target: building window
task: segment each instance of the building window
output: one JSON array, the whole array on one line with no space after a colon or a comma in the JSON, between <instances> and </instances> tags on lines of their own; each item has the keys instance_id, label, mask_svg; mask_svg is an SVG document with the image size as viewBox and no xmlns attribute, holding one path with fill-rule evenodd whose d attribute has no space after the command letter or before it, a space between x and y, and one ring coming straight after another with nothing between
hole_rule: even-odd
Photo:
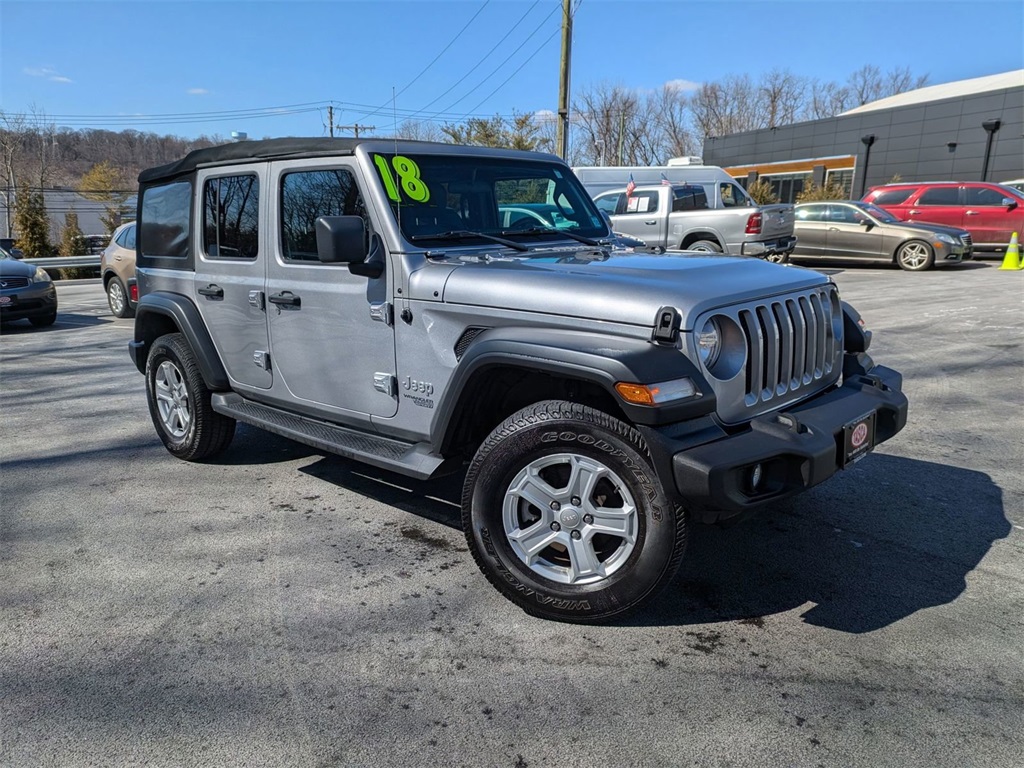
<instances>
[{"instance_id":1,"label":"building window","mask_svg":"<svg viewBox=\"0 0 1024 768\"><path fill-rule=\"evenodd\" d=\"M842 169L838 170L829 171L827 177L827 182L841 186L844 192L844 196L849 200L852 196L853 177L854 173L853 169Z\"/></svg>"}]
</instances>

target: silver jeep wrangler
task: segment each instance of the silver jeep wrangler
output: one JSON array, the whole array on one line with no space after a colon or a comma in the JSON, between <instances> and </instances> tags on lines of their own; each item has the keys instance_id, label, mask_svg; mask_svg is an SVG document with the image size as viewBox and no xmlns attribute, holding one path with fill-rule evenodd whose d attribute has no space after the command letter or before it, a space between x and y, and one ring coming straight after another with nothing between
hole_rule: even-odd
<instances>
[{"instance_id":1,"label":"silver jeep wrangler","mask_svg":"<svg viewBox=\"0 0 1024 768\"><path fill-rule=\"evenodd\" d=\"M471 551L486 576L502 593L532 615L574 622L606 621L643 603L674 577L683 555L688 521L734 516L803 491L860 458L905 426L907 408L898 372L875 365L867 353L870 335L830 281L816 272L741 258L703 254L645 255L616 252L605 220L567 166L556 157L534 153L386 140L272 139L197 150L178 162L141 173L137 241L139 302L130 354L146 381L151 418L168 451L183 460L206 460L228 447L238 420L348 458L423 479L467 467L462 520Z\"/></svg>"}]
</instances>

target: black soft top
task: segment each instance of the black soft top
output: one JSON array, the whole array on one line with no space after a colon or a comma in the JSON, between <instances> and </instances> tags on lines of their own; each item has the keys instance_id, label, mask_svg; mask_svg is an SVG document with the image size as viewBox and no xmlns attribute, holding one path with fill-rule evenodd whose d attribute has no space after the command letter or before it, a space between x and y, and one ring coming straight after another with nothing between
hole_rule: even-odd
<instances>
[{"instance_id":1,"label":"black soft top","mask_svg":"<svg viewBox=\"0 0 1024 768\"><path fill-rule=\"evenodd\" d=\"M172 179L193 172L198 168L249 161L334 155L341 156L354 154L356 147L360 145L372 145L379 151L397 148L405 152L426 151L452 151L457 145L441 143L373 138L362 139L317 137L313 138L292 137L258 140L248 140L194 150L180 160L142 171L138 177L139 185ZM500 156L519 155L533 159L551 159L561 162L558 158L538 153L513 150L458 146L458 151L479 155Z\"/></svg>"}]
</instances>

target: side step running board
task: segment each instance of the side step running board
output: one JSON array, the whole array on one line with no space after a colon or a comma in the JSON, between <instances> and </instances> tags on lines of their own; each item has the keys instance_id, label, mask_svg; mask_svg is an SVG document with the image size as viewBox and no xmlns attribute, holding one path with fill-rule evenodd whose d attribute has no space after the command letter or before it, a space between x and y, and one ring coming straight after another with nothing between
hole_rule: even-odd
<instances>
[{"instance_id":1,"label":"side step running board","mask_svg":"<svg viewBox=\"0 0 1024 768\"><path fill-rule=\"evenodd\" d=\"M337 425L310 420L276 408L245 399L236 393L212 394L212 407L218 413L314 447L318 449L423 480L436 475L444 462L442 458L431 453L427 444L405 442Z\"/></svg>"}]
</instances>

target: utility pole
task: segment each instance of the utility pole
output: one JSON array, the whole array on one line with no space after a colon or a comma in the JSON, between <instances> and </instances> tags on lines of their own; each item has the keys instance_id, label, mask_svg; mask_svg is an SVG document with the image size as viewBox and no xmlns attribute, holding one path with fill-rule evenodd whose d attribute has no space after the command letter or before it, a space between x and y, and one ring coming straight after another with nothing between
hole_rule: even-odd
<instances>
[{"instance_id":1,"label":"utility pole","mask_svg":"<svg viewBox=\"0 0 1024 768\"><path fill-rule=\"evenodd\" d=\"M559 95L558 120L556 131L556 152L563 160L567 160L568 154L569 122L569 100L571 49L572 25L571 0L563 0L563 12Z\"/></svg>"},{"instance_id":2,"label":"utility pole","mask_svg":"<svg viewBox=\"0 0 1024 768\"><path fill-rule=\"evenodd\" d=\"M353 131L355 139L359 139L360 130L375 130L377 126L367 125L361 125L357 123L352 125L343 125L337 126L338 129L344 131Z\"/></svg>"},{"instance_id":3,"label":"utility pole","mask_svg":"<svg viewBox=\"0 0 1024 768\"><path fill-rule=\"evenodd\" d=\"M330 105L328 107L328 112L329 134L332 139L334 136L333 108L334 106Z\"/></svg>"}]
</instances>

